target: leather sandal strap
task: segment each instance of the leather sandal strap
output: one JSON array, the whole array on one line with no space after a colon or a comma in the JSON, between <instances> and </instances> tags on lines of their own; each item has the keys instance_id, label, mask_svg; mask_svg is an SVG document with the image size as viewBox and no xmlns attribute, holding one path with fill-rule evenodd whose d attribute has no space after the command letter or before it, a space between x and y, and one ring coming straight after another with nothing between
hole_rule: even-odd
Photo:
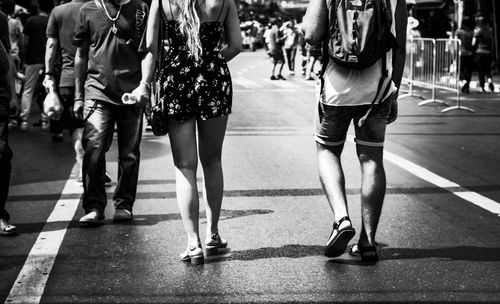
<instances>
[{"instance_id":1,"label":"leather sandal strap","mask_svg":"<svg viewBox=\"0 0 500 304\"><path fill-rule=\"evenodd\" d=\"M339 220L340 221L334 223L333 227L335 228L333 229L338 229L338 228L341 224L342 222L346 220L351 221L349 217L350 216L345 216L343 217Z\"/></svg>"}]
</instances>

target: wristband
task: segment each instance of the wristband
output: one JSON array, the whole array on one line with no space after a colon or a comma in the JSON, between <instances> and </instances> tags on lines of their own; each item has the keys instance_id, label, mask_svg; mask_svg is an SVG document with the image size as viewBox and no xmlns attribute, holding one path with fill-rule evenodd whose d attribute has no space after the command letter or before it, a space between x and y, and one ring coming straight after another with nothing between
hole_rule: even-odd
<instances>
[{"instance_id":1,"label":"wristband","mask_svg":"<svg viewBox=\"0 0 500 304\"><path fill-rule=\"evenodd\" d=\"M51 72L45 72L45 76L53 76L53 73Z\"/></svg>"},{"instance_id":2,"label":"wristband","mask_svg":"<svg viewBox=\"0 0 500 304\"><path fill-rule=\"evenodd\" d=\"M151 89L150 84L148 82L144 81L142 81L141 79L140 84L144 84L148 89Z\"/></svg>"},{"instance_id":3,"label":"wristband","mask_svg":"<svg viewBox=\"0 0 500 304\"><path fill-rule=\"evenodd\" d=\"M85 99L83 98L74 98L74 101L82 101Z\"/></svg>"}]
</instances>

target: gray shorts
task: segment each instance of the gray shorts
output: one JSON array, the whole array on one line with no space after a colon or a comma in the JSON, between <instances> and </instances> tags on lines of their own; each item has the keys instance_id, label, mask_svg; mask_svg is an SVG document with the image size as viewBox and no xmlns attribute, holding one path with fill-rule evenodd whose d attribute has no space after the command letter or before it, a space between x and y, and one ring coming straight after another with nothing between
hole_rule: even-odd
<instances>
[{"instance_id":1,"label":"gray shorts","mask_svg":"<svg viewBox=\"0 0 500 304\"><path fill-rule=\"evenodd\" d=\"M381 104L374 105L371 111L362 126L358 126L358 122L367 112L370 106L369 105L353 106L331 106L320 103L318 105L314 125L314 136L316 141L321 144L327 146L335 146L344 144L351 121L354 121L355 135L355 142L360 145L379 147L383 146L385 138L385 133L391 108L391 99L389 99Z\"/></svg>"}]
</instances>

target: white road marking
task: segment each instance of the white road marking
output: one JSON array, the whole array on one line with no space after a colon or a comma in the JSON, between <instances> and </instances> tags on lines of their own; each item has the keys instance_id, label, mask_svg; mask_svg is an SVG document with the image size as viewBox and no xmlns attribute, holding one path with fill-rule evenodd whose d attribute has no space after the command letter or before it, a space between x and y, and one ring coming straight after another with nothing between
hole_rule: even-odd
<instances>
[{"instance_id":1,"label":"white road marking","mask_svg":"<svg viewBox=\"0 0 500 304\"><path fill-rule=\"evenodd\" d=\"M285 81L281 80L276 80L264 79L262 80L268 83L272 84L281 88L291 89L295 88L300 87L295 84Z\"/></svg>"},{"instance_id":2,"label":"white road marking","mask_svg":"<svg viewBox=\"0 0 500 304\"><path fill-rule=\"evenodd\" d=\"M9 304L15 303L24 304L35 304L39 303L43 294L47 281L60 247L62 243L69 224L73 218L79 204L79 199L60 199L56 204L45 225L40 233L27 258L5 302ZM82 188L74 179L70 178L66 183L61 195L81 192ZM57 231L50 227L51 223L61 226Z\"/></svg>"},{"instance_id":3,"label":"white road marking","mask_svg":"<svg viewBox=\"0 0 500 304\"><path fill-rule=\"evenodd\" d=\"M394 164L416 176L424 180L450 192L459 197L469 202L490 212L500 216L500 203L499 203L480 194L469 190L456 183L451 181L436 174L427 169L384 149L384 158ZM354 138L351 134L348 138L350 142L354 143Z\"/></svg>"},{"instance_id":4,"label":"white road marking","mask_svg":"<svg viewBox=\"0 0 500 304\"><path fill-rule=\"evenodd\" d=\"M24 304L39 304L60 247L64 239L68 226L75 214L79 203L79 199L60 199L56 204L45 225L30 252L5 302L7 304L17 303ZM495 214L500 215L500 204L475 192L469 190L389 151L385 150L383 155L385 159L416 176L450 192L459 197ZM279 134L293 133L306 134L305 130L301 128L292 128L287 132L287 127L251 127L261 132ZM80 193L83 188L70 177L66 183L61 195ZM249 131L228 131L228 133L239 134L255 132L253 129ZM50 227L51 223L61 225L61 229L55 230ZM354 144L354 137L350 134L347 139ZM270 131L274 129L282 129Z\"/></svg>"},{"instance_id":5,"label":"white road marking","mask_svg":"<svg viewBox=\"0 0 500 304\"><path fill-rule=\"evenodd\" d=\"M242 77L237 77L239 78L233 78L232 82L247 89L257 88L261 88L263 86L246 78Z\"/></svg>"},{"instance_id":6,"label":"white road marking","mask_svg":"<svg viewBox=\"0 0 500 304\"><path fill-rule=\"evenodd\" d=\"M318 81L316 80L312 81L314 80L305 80L304 83L309 86L316 87L318 85Z\"/></svg>"},{"instance_id":7,"label":"white road marking","mask_svg":"<svg viewBox=\"0 0 500 304\"><path fill-rule=\"evenodd\" d=\"M495 214L500 215L500 203L486 197L475 192L466 189L461 186L426 169L399 156L388 151L384 151L384 159L385 159L402 168L416 176L437 186L444 189L450 188L458 190L451 191L453 194L475 205Z\"/></svg>"}]
</instances>

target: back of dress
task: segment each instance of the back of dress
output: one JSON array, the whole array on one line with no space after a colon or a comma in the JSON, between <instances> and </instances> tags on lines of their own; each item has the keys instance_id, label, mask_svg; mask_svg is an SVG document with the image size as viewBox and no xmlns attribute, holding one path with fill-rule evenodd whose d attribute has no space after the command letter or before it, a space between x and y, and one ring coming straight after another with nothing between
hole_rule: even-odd
<instances>
[{"instance_id":1,"label":"back of dress","mask_svg":"<svg viewBox=\"0 0 500 304\"><path fill-rule=\"evenodd\" d=\"M200 18L200 27L199 32L202 49L201 57L197 61L189 54L185 38L180 29L177 15L179 10L168 0L168 6L164 6L163 17L167 31L167 37L169 45L169 49L164 58L161 79L163 84L160 94L168 110L167 117L178 121L184 121L193 118L209 119L221 117L231 113L232 97L232 86L230 73L225 59L220 51L223 29L224 14L226 10L225 1L208 0L198 7L197 13Z\"/></svg>"}]
</instances>

